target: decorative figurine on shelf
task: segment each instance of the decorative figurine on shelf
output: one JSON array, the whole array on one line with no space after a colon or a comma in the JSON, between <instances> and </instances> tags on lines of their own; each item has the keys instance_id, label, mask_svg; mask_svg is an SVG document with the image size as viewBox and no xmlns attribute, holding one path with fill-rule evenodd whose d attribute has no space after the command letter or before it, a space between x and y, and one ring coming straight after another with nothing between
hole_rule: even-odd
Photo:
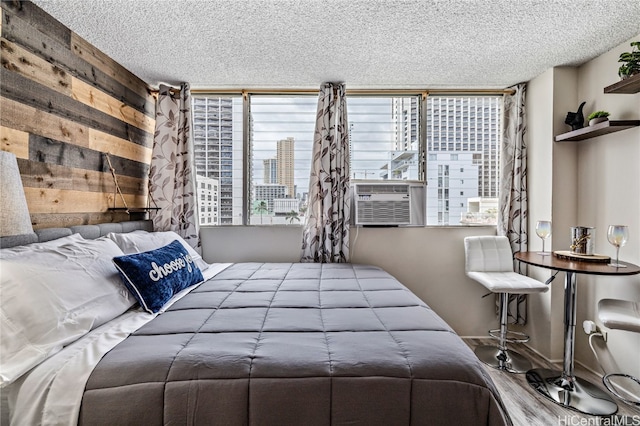
<instances>
[{"instance_id":1,"label":"decorative figurine on shelf","mask_svg":"<svg viewBox=\"0 0 640 426\"><path fill-rule=\"evenodd\" d=\"M584 116L582 110L586 102L582 102L579 107L577 112L568 112L565 120L565 124L571 125L572 130L577 130L584 127Z\"/></svg>"}]
</instances>

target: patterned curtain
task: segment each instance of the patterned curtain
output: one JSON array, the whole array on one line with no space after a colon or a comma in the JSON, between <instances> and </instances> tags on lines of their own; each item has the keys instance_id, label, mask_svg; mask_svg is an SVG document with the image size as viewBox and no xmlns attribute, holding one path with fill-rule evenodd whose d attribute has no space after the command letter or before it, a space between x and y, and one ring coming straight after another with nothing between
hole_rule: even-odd
<instances>
[{"instance_id":1,"label":"patterned curtain","mask_svg":"<svg viewBox=\"0 0 640 426\"><path fill-rule=\"evenodd\" d=\"M511 88L516 92L511 96L505 96L504 103L504 128L502 147L500 156L501 168L501 181L499 195L499 206L497 230L498 235L505 235L509 238L513 252L527 251L528 245L527 227L528 223L527 168L527 152L525 139L526 129L525 99L526 91L526 83L521 83ZM527 295L510 295L508 317L511 324L526 324L527 318ZM516 267L520 269L521 265L518 261Z\"/></svg>"},{"instance_id":2,"label":"patterned curtain","mask_svg":"<svg viewBox=\"0 0 640 426\"><path fill-rule=\"evenodd\" d=\"M149 179L150 196L160 209L152 218L155 231L175 231L199 252L199 226L197 213L195 175L193 164L193 147L191 137L191 100L189 84L183 83L179 91L164 85L160 85L156 108L156 121Z\"/></svg>"},{"instance_id":3,"label":"patterned curtain","mask_svg":"<svg viewBox=\"0 0 640 426\"><path fill-rule=\"evenodd\" d=\"M330 263L349 262L349 223L350 219L349 166L349 140L347 120L347 111L344 84L324 83L320 88L316 126L314 136L312 162L309 187L309 205L304 229L301 262Z\"/></svg>"}]
</instances>

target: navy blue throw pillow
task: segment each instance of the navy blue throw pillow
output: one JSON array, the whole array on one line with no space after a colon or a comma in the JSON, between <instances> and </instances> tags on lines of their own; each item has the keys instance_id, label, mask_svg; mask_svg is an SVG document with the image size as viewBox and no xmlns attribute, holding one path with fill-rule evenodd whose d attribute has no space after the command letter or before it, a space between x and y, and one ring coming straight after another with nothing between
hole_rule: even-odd
<instances>
[{"instance_id":1,"label":"navy blue throw pillow","mask_svg":"<svg viewBox=\"0 0 640 426\"><path fill-rule=\"evenodd\" d=\"M145 310L151 313L157 312L176 294L185 288L203 281L202 273L193 261L185 248L177 239L171 243L158 249L145 252L116 257L112 260L119 271L125 285Z\"/></svg>"}]
</instances>

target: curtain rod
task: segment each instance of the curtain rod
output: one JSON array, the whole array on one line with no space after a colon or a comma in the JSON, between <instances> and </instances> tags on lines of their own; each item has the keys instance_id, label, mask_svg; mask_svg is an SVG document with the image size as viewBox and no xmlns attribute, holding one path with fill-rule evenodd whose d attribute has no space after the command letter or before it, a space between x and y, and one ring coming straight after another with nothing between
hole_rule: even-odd
<instances>
[{"instance_id":1,"label":"curtain rod","mask_svg":"<svg viewBox=\"0 0 640 426\"><path fill-rule=\"evenodd\" d=\"M512 95L516 93L516 89L431 89L426 91L427 93L438 94L475 94L495 94Z\"/></svg>"},{"instance_id":2,"label":"curtain rod","mask_svg":"<svg viewBox=\"0 0 640 426\"><path fill-rule=\"evenodd\" d=\"M515 93L515 89L431 89L423 90L417 89L413 90L409 89L382 89L378 90L372 89L346 89L346 95L377 95L381 94L410 95L424 94L425 96L429 94L459 94L512 95ZM284 93L299 94L317 94L320 89L223 89L192 89L191 94L280 94Z\"/></svg>"},{"instance_id":3,"label":"curtain rod","mask_svg":"<svg viewBox=\"0 0 640 426\"><path fill-rule=\"evenodd\" d=\"M149 87L148 90L149 93L153 95L157 95L159 93L159 89ZM175 88L171 87L170 89L169 87L169 92L176 94L179 94L180 90L179 88Z\"/></svg>"}]
</instances>

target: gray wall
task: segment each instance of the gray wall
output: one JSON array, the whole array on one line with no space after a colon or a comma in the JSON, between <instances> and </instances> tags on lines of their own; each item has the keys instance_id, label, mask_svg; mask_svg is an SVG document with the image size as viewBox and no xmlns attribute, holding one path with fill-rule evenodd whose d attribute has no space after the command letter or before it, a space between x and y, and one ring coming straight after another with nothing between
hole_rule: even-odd
<instances>
[{"instance_id":1,"label":"gray wall","mask_svg":"<svg viewBox=\"0 0 640 426\"><path fill-rule=\"evenodd\" d=\"M464 273L464 253L463 240L466 235L495 235L495 227L419 227L415 228L352 228L351 237L352 262L372 264L383 268L392 274L435 310L441 316L462 336L485 336L488 329L497 327L492 297L481 298L487 292L484 287L466 277ZM201 229L204 259L209 262L242 262L249 261L272 262L295 262L299 260L303 229L299 226L253 226L235 227L209 227Z\"/></svg>"}]
</instances>

